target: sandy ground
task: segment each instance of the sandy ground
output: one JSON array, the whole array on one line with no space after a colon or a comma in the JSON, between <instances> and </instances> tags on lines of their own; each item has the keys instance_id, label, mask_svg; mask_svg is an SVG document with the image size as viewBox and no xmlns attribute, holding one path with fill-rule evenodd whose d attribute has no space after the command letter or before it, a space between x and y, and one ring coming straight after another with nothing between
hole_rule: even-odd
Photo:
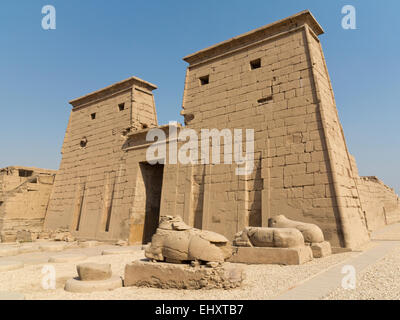
<instances>
[{"instance_id":1,"label":"sandy ground","mask_svg":"<svg viewBox=\"0 0 400 320\"><path fill-rule=\"evenodd\" d=\"M369 266L358 275L356 281L356 288L353 290L347 290L340 288L336 289L323 299L342 300L400 300L400 248L397 248L376 263Z\"/></svg>"},{"instance_id":2,"label":"sandy ground","mask_svg":"<svg viewBox=\"0 0 400 320\"><path fill-rule=\"evenodd\" d=\"M85 293L71 293L64 290L65 282L69 279L77 276L76 265L80 262L66 263L51 263L56 269L56 290L44 290L41 284L43 277L42 268L50 263L43 263L31 265L26 264L24 268L12 271L0 272L0 291L7 291L23 293L28 300L45 299L93 299L97 300L108 299L169 299L176 300L199 299L227 299L231 300L240 299L270 299L286 291L310 277L358 253L349 252L334 255L320 259L315 259L310 262L300 266L256 265L244 266L246 278L241 288L230 290L215 289L211 290L166 290L150 288L127 287L105 292ZM81 262L109 263L112 265L113 274L123 276L125 265L131 261L144 258L144 251L138 251L130 254L110 255L105 256L99 255L92 256ZM7 260L14 260L10 256Z\"/></svg>"}]
</instances>

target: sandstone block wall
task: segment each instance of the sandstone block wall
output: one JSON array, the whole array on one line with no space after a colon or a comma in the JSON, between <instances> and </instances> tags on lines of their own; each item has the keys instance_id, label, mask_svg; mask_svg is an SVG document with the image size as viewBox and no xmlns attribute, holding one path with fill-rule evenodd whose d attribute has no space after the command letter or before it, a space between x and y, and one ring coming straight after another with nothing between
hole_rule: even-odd
<instances>
[{"instance_id":1,"label":"sandstone block wall","mask_svg":"<svg viewBox=\"0 0 400 320\"><path fill-rule=\"evenodd\" d=\"M400 221L400 201L398 196L393 189L389 187L376 177L360 177L359 180L358 186L363 209L365 213L367 221L368 230L373 231L378 229L388 224L396 223Z\"/></svg>"},{"instance_id":2,"label":"sandstone block wall","mask_svg":"<svg viewBox=\"0 0 400 320\"><path fill-rule=\"evenodd\" d=\"M185 217L185 221L223 234L230 239L245 226L266 226L268 218L282 213L292 219L315 223L321 227L327 240L338 246L354 247L368 240L364 219L341 126L339 120L328 74L318 37L323 31L310 13L307 11L198 52L185 58L188 63L183 103L183 113L188 128L199 130L205 128L255 129L255 168L251 175L245 176L235 176L235 165L198 165L181 167L178 171L176 192L163 195L162 206L167 214L176 213ZM253 69L253 64L261 66Z\"/></svg>"},{"instance_id":3,"label":"sandstone block wall","mask_svg":"<svg viewBox=\"0 0 400 320\"><path fill-rule=\"evenodd\" d=\"M188 56L184 60L189 64L186 73L182 110L186 129L192 129L200 138L202 129L228 129L232 136L235 129L242 129L243 153L245 148L246 129L254 129L254 169L247 175L236 175L237 164L214 163L210 155L210 165L200 160L210 149L199 151L196 164L170 163L168 150L166 164L148 165L145 153L152 142L146 141L146 135L151 128L158 127L152 91L157 87L147 82L133 77L70 102L73 106L62 150L63 157L51 196L45 222L45 229L69 229L78 238L105 240L129 239L130 244L147 242L154 232L160 215L181 215L189 226L221 233L231 240L236 233L247 226L268 226L268 219L282 214L291 219L317 224L323 230L325 239L335 246L354 248L369 240L367 230L382 225L384 207L386 220L395 220L396 205L396 195L374 180L358 177L355 161L348 152L319 38L324 31L308 10L236 37ZM227 137L220 137L220 159L227 155L232 158L233 141ZM165 125L161 127L169 144L176 139ZM179 150L187 141L177 141ZM184 128L178 125L175 129L179 132Z\"/></svg>"},{"instance_id":4,"label":"sandstone block wall","mask_svg":"<svg viewBox=\"0 0 400 320\"><path fill-rule=\"evenodd\" d=\"M49 199L53 184L56 171L43 169L22 167L8 167L0 170L0 232L2 236L6 235L16 235L18 231L24 231L39 232L42 230Z\"/></svg>"},{"instance_id":5,"label":"sandstone block wall","mask_svg":"<svg viewBox=\"0 0 400 320\"><path fill-rule=\"evenodd\" d=\"M127 239L129 235L130 209L133 201L132 197L133 181L129 181L131 167L127 168L124 148L128 134L144 128L150 128L157 125L157 119L152 91L157 87L137 78L133 77L69 102L73 106L62 150L63 157L51 196L45 223L45 229L51 229L62 228L70 230L78 238L109 240ZM140 165L135 163L135 169Z\"/></svg>"},{"instance_id":6,"label":"sandstone block wall","mask_svg":"<svg viewBox=\"0 0 400 320\"><path fill-rule=\"evenodd\" d=\"M366 177L359 176L358 168L354 156L350 155L353 174L356 178L357 187L361 201L361 205L365 218L368 230L373 231L378 229L386 225L398 222L400 221L400 202L399 197L392 188L384 184L381 180L374 176Z\"/></svg>"}]
</instances>

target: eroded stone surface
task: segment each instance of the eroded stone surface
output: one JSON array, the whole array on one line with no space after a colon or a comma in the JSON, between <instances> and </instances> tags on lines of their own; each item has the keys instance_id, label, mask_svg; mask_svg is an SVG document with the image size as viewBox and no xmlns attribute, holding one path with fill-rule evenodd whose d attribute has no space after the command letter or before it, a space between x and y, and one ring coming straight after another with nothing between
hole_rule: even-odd
<instances>
[{"instance_id":1,"label":"eroded stone surface","mask_svg":"<svg viewBox=\"0 0 400 320\"><path fill-rule=\"evenodd\" d=\"M87 263L85 263L77 265L77 270L79 277L80 280L85 281L105 280L110 279L112 275L111 264L88 263Z\"/></svg>"},{"instance_id":2,"label":"eroded stone surface","mask_svg":"<svg viewBox=\"0 0 400 320\"><path fill-rule=\"evenodd\" d=\"M250 227L246 227L245 229L235 235L233 243L236 246L253 247L273 247L288 248L295 247L304 246L304 239L302 234L299 230L292 228L270 228Z\"/></svg>"},{"instance_id":3,"label":"eroded stone surface","mask_svg":"<svg viewBox=\"0 0 400 320\"><path fill-rule=\"evenodd\" d=\"M19 250L19 254L22 254L36 252L41 251L38 244L24 244L20 246L18 252Z\"/></svg>"},{"instance_id":4,"label":"eroded stone surface","mask_svg":"<svg viewBox=\"0 0 400 320\"><path fill-rule=\"evenodd\" d=\"M40 244L39 248L43 251L56 252L64 250L66 246L64 243L54 242L56 243L48 243Z\"/></svg>"},{"instance_id":5,"label":"eroded stone surface","mask_svg":"<svg viewBox=\"0 0 400 320\"><path fill-rule=\"evenodd\" d=\"M313 257L316 258L320 258L331 255L332 253L332 251L330 243L326 241L319 243L315 243L311 244L311 248L313 253Z\"/></svg>"},{"instance_id":6,"label":"eroded stone surface","mask_svg":"<svg viewBox=\"0 0 400 320\"><path fill-rule=\"evenodd\" d=\"M19 250L17 246L13 247L0 247L0 257L14 256L19 254Z\"/></svg>"},{"instance_id":7,"label":"eroded stone surface","mask_svg":"<svg viewBox=\"0 0 400 320\"><path fill-rule=\"evenodd\" d=\"M118 276L114 276L108 279L97 281L82 281L78 279L70 279L66 282L64 290L77 293L87 293L101 291L108 291L116 289L122 287L122 278Z\"/></svg>"},{"instance_id":8,"label":"eroded stone surface","mask_svg":"<svg viewBox=\"0 0 400 320\"><path fill-rule=\"evenodd\" d=\"M291 220L287 218L283 215L279 215L269 219L268 223L269 227L278 228L294 228L299 230L303 235L305 243L319 243L324 241L324 236L322 231L317 225L313 224L307 223Z\"/></svg>"},{"instance_id":9,"label":"eroded stone surface","mask_svg":"<svg viewBox=\"0 0 400 320\"><path fill-rule=\"evenodd\" d=\"M287 248L257 247L234 247L234 252L232 256L228 261L234 263L255 264L270 264L293 265L300 265L312 260L313 256L311 248L308 246L301 246L303 247Z\"/></svg>"},{"instance_id":10,"label":"eroded stone surface","mask_svg":"<svg viewBox=\"0 0 400 320\"><path fill-rule=\"evenodd\" d=\"M216 288L231 289L241 286L244 276L244 272L241 266L228 263L224 263L213 268L202 266L193 267L186 264L179 264L157 263L145 261L135 261L126 265L125 270L124 286L138 286L159 288L166 289L212 289Z\"/></svg>"},{"instance_id":11,"label":"eroded stone surface","mask_svg":"<svg viewBox=\"0 0 400 320\"><path fill-rule=\"evenodd\" d=\"M146 257L153 260L171 262L175 263L180 262L187 262L195 260L200 260L206 262L222 262L231 256L232 250L229 241L222 235L209 231L204 231L187 226L179 216L162 216L160 222L160 226L152 237L152 241L150 246L146 248L145 253Z\"/></svg>"},{"instance_id":12,"label":"eroded stone surface","mask_svg":"<svg viewBox=\"0 0 400 320\"><path fill-rule=\"evenodd\" d=\"M33 240L33 236L31 232L27 230L18 230L16 234L16 241L21 242L32 242Z\"/></svg>"},{"instance_id":13,"label":"eroded stone surface","mask_svg":"<svg viewBox=\"0 0 400 320\"><path fill-rule=\"evenodd\" d=\"M57 171L30 167L14 166L4 168L0 168L0 218L1 222L0 229L0 237L3 242L30 242L36 239L38 233L42 230L47 207L55 176Z\"/></svg>"},{"instance_id":14,"label":"eroded stone surface","mask_svg":"<svg viewBox=\"0 0 400 320\"><path fill-rule=\"evenodd\" d=\"M84 242L79 242L79 247L86 248L90 248L95 247L100 245L100 242L98 241L82 241Z\"/></svg>"}]
</instances>

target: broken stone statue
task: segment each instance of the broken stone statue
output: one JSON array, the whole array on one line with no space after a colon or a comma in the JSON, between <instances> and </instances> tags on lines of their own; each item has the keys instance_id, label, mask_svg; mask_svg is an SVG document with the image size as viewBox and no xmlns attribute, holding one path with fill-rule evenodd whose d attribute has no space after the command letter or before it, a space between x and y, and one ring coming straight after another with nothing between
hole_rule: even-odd
<instances>
[{"instance_id":1,"label":"broken stone statue","mask_svg":"<svg viewBox=\"0 0 400 320\"><path fill-rule=\"evenodd\" d=\"M298 265L312 260L312 252L309 246L305 246L304 238L301 232L294 228L274 228L252 227L247 227L235 235L233 243L234 247L234 251L233 255L229 260L229 262L251 264L270 264L293 265Z\"/></svg>"},{"instance_id":2,"label":"broken stone statue","mask_svg":"<svg viewBox=\"0 0 400 320\"><path fill-rule=\"evenodd\" d=\"M320 258L331 254L331 248L330 243L324 240L324 236L322 230L318 226L314 224L301 222L288 219L283 215L278 215L268 220L269 227L274 228L294 228L300 231L304 238L305 243L311 247L313 254L313 258Z\"/></svg>"},{"instance_id":3,"label":"broken stone statue","mask_svg":"<svg viewBox=\"0 0 400 320\"><path fill-rule=\"evenodd\" d=\"M180 216L162 216L160 220L159 226L152 238L151 245L145 251L145 256L152 261L163 261L172 263L195 262L201 262L205 263L214 262L222 263L232 255L232 248L227 238L217 233L209 231L193 228L185 224Z\"/></svg>"},{"instance_id":4,"label":"broken stone statue","mask_svg":"<svg viewBox=\"0 0 400 320\"><path fill-rule=\"evenodd\" d=\"M251 227L247 227L243 230L236 234L233 242L234 246L245 247L271 247L288 248L295 247L304 246L304 239L302 233L298 230L294 228L273 228Z\"/></svg>"},{"instance_id":5,"label":"broken stone statue","mask_svg":"<svg viewBox=\"0 0 400 320\"><path fill-rule=\"evenodd\" d=\"M135 261L125 266L124 286L141 286L167 289L171 288L178 289L210 289L217 288L232 289L240 286L244 278L243 268L233 264L223 262L232 256L232 248L228 240L222 235L212 232L193 228L185 224L180 216L162 216L157 231L153 236L151 243L145 250L145 256L152 261ZM164 261L169 263L155 263L159 261Z\"/></svg>"}]
</instances>

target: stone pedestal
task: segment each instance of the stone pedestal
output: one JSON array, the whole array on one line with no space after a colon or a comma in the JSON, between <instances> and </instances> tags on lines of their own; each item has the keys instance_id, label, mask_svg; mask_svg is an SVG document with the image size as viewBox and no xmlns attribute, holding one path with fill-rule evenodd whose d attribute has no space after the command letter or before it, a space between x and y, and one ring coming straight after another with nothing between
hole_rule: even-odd
<instances>
[{"instance_id":1,"label":"stone pedestal","mask_svg":"<svg viewBox=\"0 0 400 320\"><path fill-rule=\"evenodd\" d=\"M65 248L65 244L63 243L55 242L51 242L49 243L45 243L40 245L39 248L42 251L52 252L56 252L63 251Z\"/></svg>"},{"instance_id":2,"label":"stone pedestal","mask_svg":"<svg viewBox=\"0 0 400 320\"><path fill-rule=\"evenodd\" d=\"M319 243L313 243L311 244L311 248L313 255L314 258L320 258L331 255L332 253L332 251L330 243L326 241Z\"/></svg>"},{"instance_id":3,"label":"stone pedestal","mask_svg":"<svg viewBox=\"0 0 400 320\"><path fill-rule=\"evenodd\" d=\"M313 260L312 249L308 246L301 246L303 247L287 248L263 247L234 247L233 254L229 261L234 263L255 264L270 264L293 265L299 265L307 262Z\"/></svg>"},{"instance_id":4,"label":"stone pedestal","mask_svg":"<svg viewBox=\"0 0 400 320\"><path fill-rule=\"evenodd\" d=\"M70 279L66 282L64 290L77 293L87 293L99 291L107 291L116 289L122 287L122 279L118 276L114 276L106 280L92 281L82 281L78 279Z\"/></svg>"},{"instance_id":5,"label":"stone pedestal","mask_svg":"<svg viewBox=\"0 0 400 320\"><path fill-rule=\"evenodd\" d=\"M14 246L10 247L4 247L0 248L0 257L14 256L19 254L19 250L18 247Z\"/></svg>"},{"instance_id":6,"label":"stone pedestal","mask_svg":"<svg viewBox=\"0 0 400 320\"><path fill-rule=\"evenodd\" d=\"M112 273L111 266L110 264L86 263L85 263L77 266L77 270L80 280L85 281L91 281L106 280L112 277Z\"/></svg>"},{"instance_id":7,"label":"stone pedestal","mask_svg":"<svg viewBox=\"0 0 400 320\"><path fill-rule=\"evenodd\" d=\"M167 289L209 289L220 288L227 289L239 287L242 283L244 276L243 270L240 266L236 266L229 263L225 263L214 268L203 266L198 266L194 267L184 264L174 264L159 262L155 263L146 261L135 261L125 266L125 273L124 286L136 286L151 287Z\"/></svg>"},{"instance_id":8,"label":"stone pedestal","mask_svg":"<svg viewBox=\"0 0 400 320\"><path fill-rule=\"evenodd\" d=\"M77 265L77 270L79 277L68 280L65 285L65 290L71 292L83 293L87 293L99 291L107 291L116 289L122 287L123 282L121 277L117 276L112 276L111 264L84 263L84 264Z\"/></svg>"}]
</instances>

